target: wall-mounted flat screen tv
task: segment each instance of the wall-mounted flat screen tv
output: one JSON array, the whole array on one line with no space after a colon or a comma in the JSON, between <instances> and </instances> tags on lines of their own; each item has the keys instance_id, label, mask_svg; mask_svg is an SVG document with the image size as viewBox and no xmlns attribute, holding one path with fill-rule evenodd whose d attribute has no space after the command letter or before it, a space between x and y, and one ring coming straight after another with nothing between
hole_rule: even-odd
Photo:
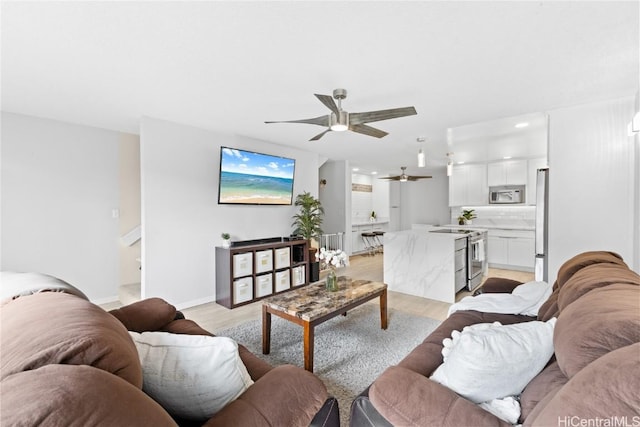
<instances>
[{"instance_id":1,"label":"wall-mounted flat screen tv","mask_svg":"<svg viewBox=\"0 0 640 427\"><path fill-rule=\"evenodd\" d=\"M220 161L219 192L218 204L292 205L295 163L294 159L259 153L221 146Z\"/></svg>"}]
</instances>

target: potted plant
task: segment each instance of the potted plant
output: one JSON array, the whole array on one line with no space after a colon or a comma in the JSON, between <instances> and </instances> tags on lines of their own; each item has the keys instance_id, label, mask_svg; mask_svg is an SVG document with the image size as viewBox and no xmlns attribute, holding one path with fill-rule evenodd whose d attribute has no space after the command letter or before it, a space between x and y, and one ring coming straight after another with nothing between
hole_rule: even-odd
<instances>
[{"instance_id":1,"label":"potted plant","mask_svg":"<svg viewBox=\"0 0 640 427\"><path fill-rule=\"evenodd\" d=\"M468 225L472 224L472 220L477 217L475 213L474 214L474 209L471 209L467 210L463 210L461 216L464 220L464 224ZM460 220L460 216L458 219Z\"/></svg>"},{"instance_id":2,"label":"potted plant","mask_svg":"<svg viewBox=\"0 0 640 427\"><path fill-rule=\"evenodd\" d=\"M324 211L320 201L312 196L309 192L305 192L298 195L294 203L299 209L298 213L293 216L294 222L291 224L294 229L293 234L301 237L305 239L309 242L309 246L311 249L311 240L319 237L322 233L321 224Z\"/></svg>"},{"instance_id":3,"label":"potted plant","mask_svg":"<svg viewBox=\"0 0 640 427\"><path fill-rule=\"evenodd\" d=\"M303 238L309 242L309 258L310 262L315 261L315 257L316 249L312 247L312 239L319 238L322 233L321 224L324 211L320 201L314 197L308 192L304 192L297 196L294 203L299 209L298 213L293 216L293 220L292 226L294 229L292 234ZM319 281L319 268L316 262L311 271L316 273L311 275L311 281Z\"/></svg>"},{"instance_id":4,"label":"potted plant","mask_svg":"<svg viewBox=\"0 0 640 427\"><path fill-rule=\"evenodd\" d=\"M230 246L230 234L225 232L223 232L222 234L221 232L222 243L222 247L225 248L229 248Z\"/></svg>"}]
</instances>

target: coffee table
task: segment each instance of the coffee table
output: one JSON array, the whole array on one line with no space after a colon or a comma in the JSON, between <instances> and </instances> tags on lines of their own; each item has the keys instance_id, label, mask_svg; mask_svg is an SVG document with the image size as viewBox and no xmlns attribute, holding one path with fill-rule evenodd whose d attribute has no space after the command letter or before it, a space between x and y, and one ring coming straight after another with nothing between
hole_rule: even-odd
<instances>
[{"instance_id":1,"label":"coffee table","mask_svg":"<svg viewBox=\"0 0 640 427\"><path fill-rule=\"evenodd\" d=\"M263 354L269 354L271 341L271 318L272 314L302 326L303 330L304 368L308 371L313 372L314 332L314 327L340 314L346 315L347 311L375 298L380 297L380 307L381 329L387 330L387 284L365 280L352 280L343 276L338 278L339 290L334 292L326 291L324 282L318 282L282 294L269 297L263 300L262 311L262 340Z\"/></svg>"}]
</instances>

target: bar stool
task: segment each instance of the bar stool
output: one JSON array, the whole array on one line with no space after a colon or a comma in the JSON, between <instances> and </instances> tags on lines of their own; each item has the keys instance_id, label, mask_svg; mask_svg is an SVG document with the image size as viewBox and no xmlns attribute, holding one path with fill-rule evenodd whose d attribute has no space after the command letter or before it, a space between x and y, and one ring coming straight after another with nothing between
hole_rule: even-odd
<instances>
[{"instance_id":1,"label":"bar stool","mask_svg":"<svg viewBox=\"0 0 640 427\"><path fill-rule=\"evenodd\" d=\"M374 231L376 244L377 244L377 249L381 254L383 251L383 237L385 233L384 231Z\"/></svg>"},{"instance_id":2,"label":"bar stool","mask_svg":"<svg viewBox=\"0 0 640 427\"><path fill-rule=\"evenodd\" d=\"M366 250L368 255L375 255L375 249L376 251L375 242L376 236L374 232L362 232L361 235L364 244L365 250Z\"/></svg>"}]
</instances>

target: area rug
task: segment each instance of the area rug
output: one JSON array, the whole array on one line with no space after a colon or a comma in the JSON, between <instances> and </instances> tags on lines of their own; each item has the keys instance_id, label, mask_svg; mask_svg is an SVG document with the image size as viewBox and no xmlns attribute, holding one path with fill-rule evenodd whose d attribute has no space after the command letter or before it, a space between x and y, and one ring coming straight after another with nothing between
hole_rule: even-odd
<instances>
[{"instance_id":1,"label":"area rug","mask_svg":"<svg viewBox=\"0 0 640 427\"><path fill-rule=\"evenodd\" d=\"M315 328L314 373L322 379L330 394L338 399L341 418L341 425L348 426L350 406L354 398L365 389L388 367L396 364L429 335L441 322L430 318L414 316L392 309L388 309L388 329L383 331L380 327L379 305L375 304L366 304L349 312L347 316L338 316L329 320ZM235 327L216 332L216 335L230 337L243 344L255 354L273 365L291 364L303 367L303 358L302 327L272 315L271 351L269 355L262 355L261 320L250 321Z\"/></svg>"}]
</instances>

